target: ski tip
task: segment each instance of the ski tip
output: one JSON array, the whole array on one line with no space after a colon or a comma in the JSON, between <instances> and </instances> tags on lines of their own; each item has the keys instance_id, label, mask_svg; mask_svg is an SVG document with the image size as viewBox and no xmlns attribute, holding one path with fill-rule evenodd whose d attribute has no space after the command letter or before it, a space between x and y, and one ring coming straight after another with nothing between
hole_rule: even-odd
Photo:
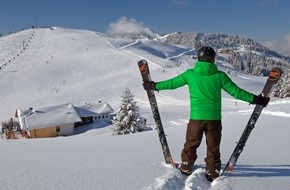
<instances>
[{"instance_id":1,"label":"ski tip","mask_svg":"<svg viewBox=\"0 0 290 190\"><path fill-rule=\"evenodd\" d=\"M269 74L269 79L273 81L276 81L277 82L279 78L280 78L283 73L282 69L280 68L275 68L271 69L271 70Z\"/></svg>"},{"instance_id":2,"label":"ski tip","mask_svg":"<svg viewBox=\"0 0 290 190\"><path fill-rule=\"evenodd\" d=\"M142 75L147 73L148 74L149 73L148 64L146 63L140 62L142 63L138 62L138 65L140 72Z\"/></svg>"},{"instance_id":3,"label":"ski tip","mask_svg":"<svg viewBox=\"0 0 290 190\"><path fill-rule=\"evenodd\" d=\"M143 64L147 64L147 61L144 59L138 61L138 65Z\"/></svg>"}]
</instances>

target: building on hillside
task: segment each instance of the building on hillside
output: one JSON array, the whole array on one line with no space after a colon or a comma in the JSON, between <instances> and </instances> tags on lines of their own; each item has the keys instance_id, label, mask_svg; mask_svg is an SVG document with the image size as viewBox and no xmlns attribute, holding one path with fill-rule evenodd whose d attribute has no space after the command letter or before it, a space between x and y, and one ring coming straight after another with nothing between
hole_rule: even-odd
<instances>
[{"instance_id":1,"label":"building on hillside","mask_svg":"<svg viewBox=\"0 0 290 190\"><path fill-rule=\"evenodd\" d=\"M19 120L20 128L23 130L27 130L31 138L42 138L47 137L66 136L73 135L75 127L83 125L89 123L100 121L111 121L111 115L114 111L107 102L100 102L97 104L87 104L80 106L75 106L70 103L60 105L38 108L32 108L25 110L18 109L16 113Z\"/></svg>"},{"instance_id":2,"label":"building on hillside","mask_svg":"<svg viewBox=\"0 0 290 190\"><path fill-rule=\"evenodd\" d=\"M82 121L71 102L67 104L65 104L40 108L31 108L27 110L23 111L21 110L17 110L20 126L22 130L27 130L31 138L55 137L58 136L66 136L74 134L75 123Z\"/></svg>"},{"instance_id":3,"label":"building on hillside","mask_svg":"<svg viewBox=\"0 0 290 190\"><path fill-rule=\"evenodd\" d=\"M100 103L96 104L87 103L81 106L75 106L75 108L82 120L83 121L77 124L81 125L98 121L111 121L111 113L112 115L114 111L111 107L107 102L98 102Z\"/></svg>"},{"instance_id":4,"label":"building on hillside","mask_svg":"<svg viewBox=\"0 0 290 190\"><path fill-rule=\"evenodd\" d=\"M218 53L223 54L227 54L231 55L233 52L233 50L231 49L220 49L219 48Z\"/></svg>"}]
</instances>

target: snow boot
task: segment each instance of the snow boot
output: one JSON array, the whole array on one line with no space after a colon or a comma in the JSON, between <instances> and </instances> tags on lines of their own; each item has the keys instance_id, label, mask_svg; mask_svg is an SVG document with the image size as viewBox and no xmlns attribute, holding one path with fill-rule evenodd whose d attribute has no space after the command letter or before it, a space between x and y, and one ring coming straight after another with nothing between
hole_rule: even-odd
<instances>
[{"instance_id":1,"label":"snow boot","mask_svg":"<svg viewBox=\"0 0 290 190\"><path fill-rule=\"evenodd\" d=\"M207 171L205 175L206 179L210 182L213 182L214 179L212 178L208 172Z\"/></svg>"},{"instance_id":2,"label":"snow boot","mask_svg":"<svg viewBox=\"0 0 290 190\"><path fill-rule=\"evenodd\" d=\"M181 173L184 175L188 176L192 174L192 170L186 170L188 169L182 170L184 169L180 168Z\"/></svg>"},{"instance_id":3,"label":"snow boot","mask_svg":"<svg viewBox=\"0 0 290 190\"><path fill-rule=\"evenodd\" d=\"M206 170L206 172L205 176L209 182L213 182L215 179L219 177L218 172L215 172L215 176L212 176L209 171L210 170Z\"/></svg>"},{"instance_id":4,"label":"snow boot","mask_svg":"<svg viewBox=\"0 0 290 190\"><path fill-rule=\"evenodd\" d=\"M192 169L193 168L189 167L188 162L182 162L180 165L180 169L181 173L188 176L192 174Z\"/></svg>"}]
</instances>

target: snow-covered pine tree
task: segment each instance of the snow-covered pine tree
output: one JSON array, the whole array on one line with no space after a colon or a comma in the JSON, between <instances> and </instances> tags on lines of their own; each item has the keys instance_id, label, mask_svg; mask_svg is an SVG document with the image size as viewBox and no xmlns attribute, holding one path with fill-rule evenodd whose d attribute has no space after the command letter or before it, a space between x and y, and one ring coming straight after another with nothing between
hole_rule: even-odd
<instances>
[{"instance_id":1,"label":"snow-covered pine tree","mask_svg":"<svg viewBox=\"0 0 290 190\"><path fill-rule=\"evenodd\" d=\"M284 68L284 73L279 81L276 86L273 92L273 96L276 97L283 98L290 97L290 69L288 68Z\"/></svg>"},{"instance_id":2,"label":"snow-covered pine tree","mask_svg":"<svg viewBox=\"0 0 290 190\"><path fill-rule=\"evenodd\" d=\"M152 130L152 128L146 126L146 124L141 118L140 113L140 109L137 105L137 101L134 101L134 96L131 92L129 88L130 87L126 87L123 93L121 103L116 114L116 116L114 120L115 127L113 131L113 134L117 135L121 135L139 132L145 131Z\"/></svg>"}]
</instances>

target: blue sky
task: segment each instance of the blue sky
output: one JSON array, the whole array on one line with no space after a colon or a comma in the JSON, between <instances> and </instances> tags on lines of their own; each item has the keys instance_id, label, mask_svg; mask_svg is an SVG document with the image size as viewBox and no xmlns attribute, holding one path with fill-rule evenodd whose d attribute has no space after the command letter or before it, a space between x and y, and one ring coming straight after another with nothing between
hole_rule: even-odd
<instances>
[{"instance_id":1,"label":"blue sky","mask_svg":"<svg viewBox=\"0 0 290 190\"><path fill-rule=\"evenodd\" d=\"M223 33L231 35L238 35L250 38L267 46L279 51L283 51L290 54L290 15L289 17L290 0L141 0L143 1L135 0L1 0L0 7L0 33L5 35L10 31L18 31L24 29L29 28L33 25L44 26L60 26L81 29L86 29L106 33L110 24L119 22L121 18L129 22L133 21L143 27L147 27L160 34L165 34L177 31L185 32L190 31L208 33Z\"/></svg>"}]
</instances>

